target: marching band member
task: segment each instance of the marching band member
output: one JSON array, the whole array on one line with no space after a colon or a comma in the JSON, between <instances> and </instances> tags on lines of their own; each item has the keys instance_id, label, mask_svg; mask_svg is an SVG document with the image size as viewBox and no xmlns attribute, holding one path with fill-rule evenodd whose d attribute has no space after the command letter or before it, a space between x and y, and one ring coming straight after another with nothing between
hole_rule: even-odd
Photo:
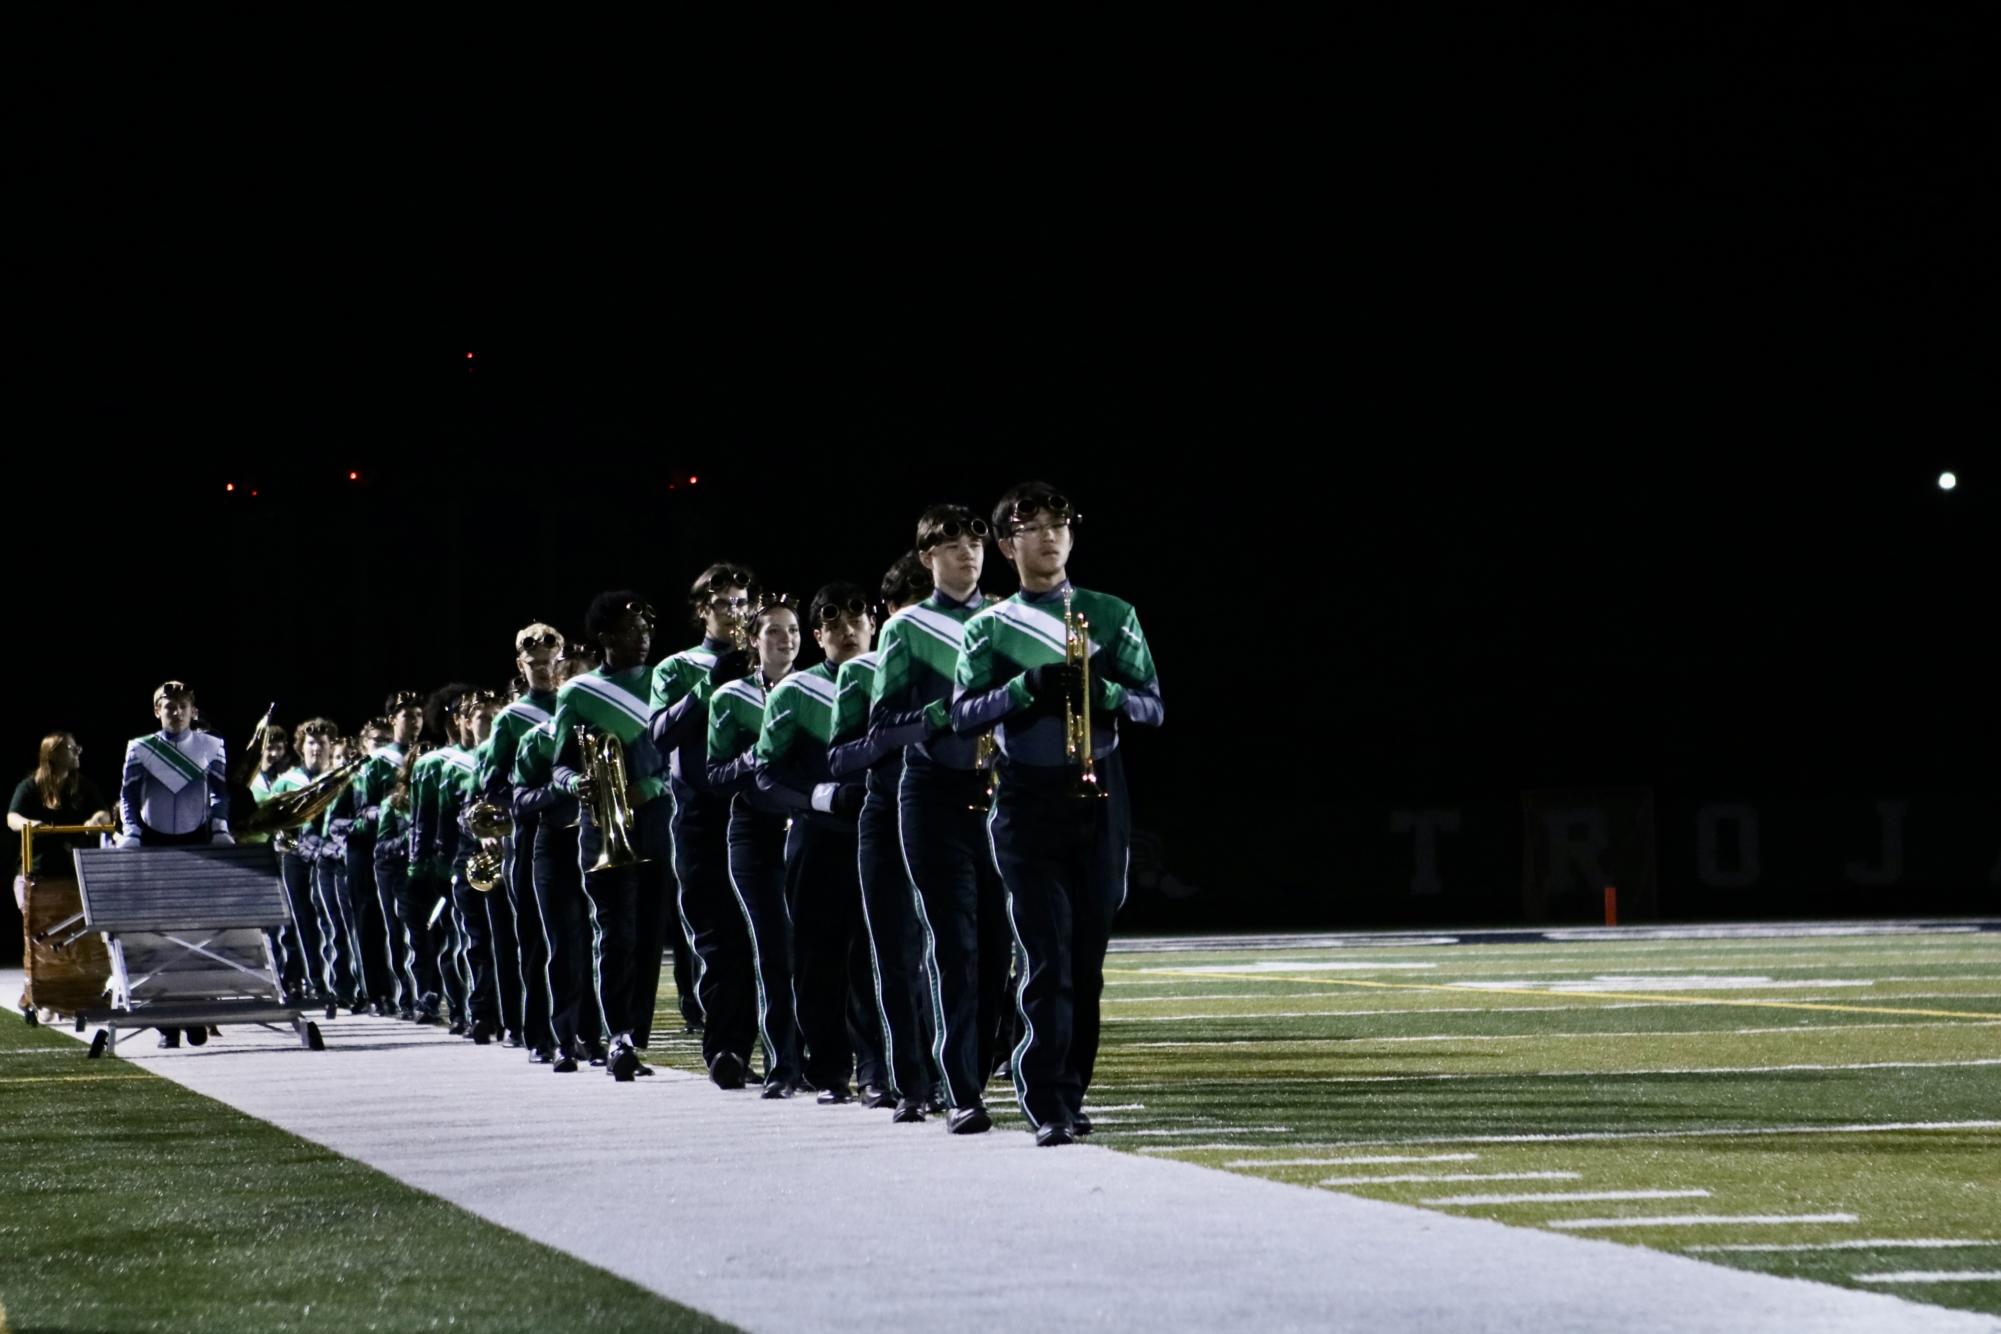
<instances>
[{"instance_id":1,"label":"marching band member","mask_svg":"<svg viewBox=\"0 0 2001 1334\"><path fill-rule=\"evenodd\" d=\"M729 884L728 849L730 794L716 792L709 784L707 741L712 673L719 657L732 653L743 630L756 581L751 570L730 562L718 562L706 568L689 589L689 605L704 638L699 645L670 655L655 667L651 682L651 736L658 751L669 756L670 789L673 801L672 839L679 912L695 957L693 989L702 1019L704 1060L713 1082L723 1089L742 1089L750 1069L750 1051L756 1036L755 984L745 920Z\"/></svg>"},{"instance_id":2,"label":"marching band member","mask_svg":"<svg viewBox=\"0 0 2001 1334\"><path fill-rule=\"evenodd\" d=\"M532 881L536 906L545 934L551 1030L554 1042L552 1068L555 1073L575 1073L579 1057L600 1065L606 1060L595 1003L585 1005L593 990L593 970L588 922L589 904L583 891L578 832L579 807L576 799L556 786L554 774L554 714L522 736L516 748L511 777L518 832L521 820L533 820ZM552 672L551 684L559 694L562 685L592 668L582 645L566 645Z\"/></svg>"},{"instance_id":3,"label":"marching band member","mask_svg":"<svg viewBox=\"0 0 2001 1334\"><path fill-rule=\"evenodd\" d=\"M865 771L865 795L857 826L858 868L864 921L872 954L877 1019L883 1031L888 1080L897 1100L892 1120L901 1123L923 1122L935 1085L931 1052L934 1032L926 956L914 906L914 892L900 846L897 790L902 773L903 747L884 743L867 732L870 702L880 654L872 650L841 662L836 683L836 713L829 755L829 772L838 777ZM905 609L923 600L933 590L929 573L913 550L898 560L884 576L880 593L889 625Z\"/></svg>"},{"instance_id":4,"label":"marching band member","mask_svg":"<svg viewBox=\"0 0 2001 1334\"><path fill-rule=\"evenodd\" d=\"M933 505L917 521L915 550L934 582L934 592L885 627L872 695L871 734L883 744L903 746L903 769L899 789L901 847L917 897L930 980L934 1042L952 1134L982 1133L992 1125L982 1092L994 1065L1011 953L1001 881L991 855L980 809L987 779L978 766L976 738L952 732L950 707L964 624L987 603L979 587L989 526L962 505Z\"/></svg>"},{"instance_id":5,"label":"marching band member","mask_svg":"<svg viewBox=\"0 0 2001 1334\"><path fill-rule=\"evenodd\" d=\"M161 729L127 743L120 797L120 848L234 843L228 827L228 800L225 744L219 737L194 729L194 693L185 683L170 679L153 692L153 708ZM180 1031L162 1028L158 1045L169 1048L180 1046ZM200 1045L206 1041L206 1027L187 1027L190 1044Z\"/></svg>"},{"instance_id":6,"label":"marching band member","mask_svg":"<svg viewBox=\"0 0 2001 1334\"><path fill-rule=\"evenodd\" d=\"M520 689L516 698L497 713L476 781L481 798L510 812L515 830L505 841L504 889L519 946L513 961L501 960L502 982L512 986L518 973L523 1011L522 1030L532 1063L553 1064L557 1043L552 1026L548 933L539 908L533 882L533 858L540 813L516 809L513 776L523 736L543 723L552 721L555 704L555 670L566 644L561 632L539 621L517 631L514 643Z\"/></svg>"},{"instance_id":7,"label":"marching band member","mask_svg":"<svg viewBox=\"0 0 2001 1334\"><path fill-rule=\"evenodd\" d=\"M786 821L784 806L756 788L754 749L762 731L766 697L790 672L800 646L798 617L790 598L766 594L747 624L751 650L735 650L719 659L709 680L708 779L713 790L730 796L728 871L730 882L749 934L752 968L757 988L758 1024L765 1055L763 1098L786 1098L801 1088L800 1038L794 1013L791 966L792 941L784 894ZM751 675L739 678L732 675L748 667Z\"/></svg>"},{"instance_id":8,"label":"marching band member","mask_svg":"<svg viewBox=\"0 0 2001 1334\"><path fill-rule=\"evenodd\" d=\"M652 1071L638 1058L638 1048L649 1033L670 912L671 815L661 761L648 733L652 714L647 666L656 616L652 607L630 589L598 593L586 615L585 631L599 654L599 667L565 683L558 692L554 718L555 782L579 801L583 811L578 853L585 868L584 891L591 903L598 1002L605 1031L611 1035L605 1068L620 1083ZM618 745L628 789L624 794L601 792L589 757L601 740ZM630 810L630 829L600 828L597 802L601 797L605 808ZM622 865L610 860L620 838L627 838L638 861ZM589 749L578 730L584 726L594 731Z\"/></svg>"},{"instance_id":9,"label":"marching band member","mask_svg":"<svg viewBox=\"0 0 2001 1334\"><path fill-rule=\"evenodd\" d=\"M1017 595L983 608L967 620L956 666L951 724L963 740L993 727L999 747L999 782L989 825L1014 935L1025 962L1016 1000L1025 1029L1011 1060L1017 1097L1041 1147L1068 1144L1091 1129L1082 1105L1095 1062L1105 953L1113 919L1124 898L1131 818L1118 747L1121 722L1157 727L1164 716L1157 675L1133 606L1116 598L1072 587L1067 572L1078 517L1066 498L1040 483L1024 483L1006 491L993 512L1001 554L1014 562L1021 586ZM1089 748L1069 755L1066 716L1081 716L1089 706ZM1089 625L1082 666L1067 660L1073 613Z\"/></svg>"},{"instance_id":10,"label":"marching band member","mask_svg":"<svg viewBox=\"0 0 2001 1334\"><path fill-rule=\"evenodd\" d=\"M825 659L813 667L788 674L769 694L755 750L757 788L778 798L793 811L785 847L785 899L793 943L793 987L804 1050L804 1074L824 1105L852 1102L851 1077L857 1075L871 1107L890 1103L881 1027L873 1002L872 959L862 916L856 825L866 782L859 774L836 780L827 763L836 713L836 676L841 665L869 649L876 626L865 594L856 584L836 583L820 588L809 605L808 619Z\"/></svg>"},{"instance_id":11,"label":"marching band member","mask_svg":"<svg viewBox=\"0 0 2001 1334\"><path fill-rule=\"evenodd\" d=\"M377 1016L404 1015L415 1018L416 994L406 994L404 979L410 960L409 945L394 894L399 885L386 889L378 882L375 871L378 826L383 822L383 808L402 773L410 749L419 741L424 723L423 701L414 691L393 692L385 701L384 719L390 729L388 737L378 743L352 785L354 821L347 834L349 888L360 922L371 1008ZM407 855L387 854L392 863L402 861L407 873Z\"/></svg>"}]
</instances>

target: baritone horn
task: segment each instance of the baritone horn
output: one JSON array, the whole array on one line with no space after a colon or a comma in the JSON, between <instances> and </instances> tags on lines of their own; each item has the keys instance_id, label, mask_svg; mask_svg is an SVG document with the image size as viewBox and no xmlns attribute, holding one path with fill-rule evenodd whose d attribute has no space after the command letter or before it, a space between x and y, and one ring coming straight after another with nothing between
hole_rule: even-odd
<instances>
[{"instance_id":1,"label":"baritone horn","mask_svg":"<svg viewBox=\"0 0 2001 1334\"><path fill-rule=\"evenodd\" d=\"M514 822L508 811L494 802L481 800L468 809L464 817L465 828L479 843L479 849L469 858L466 871L468 883L478 892L490 892L500 884L503 871L503 841L515 832Z\"/></svg>"},{"instance_id":2,"label":"baritone horn","mask_svg":"<svg viewBox=\"0 0 2001 1334\"><path fill-rule=\"evenodd\" d=\"M639 855L632 843L634 813L630 798L623 743L608 731L585 726L577 729L583 764L591 785L591 818L601 837L601 852L596 862L586 870L593 872L642 864L651 859Z\"/></svg>"},{"instance_id":3,"label":"baritone horn","mask_svg":"<svg viewBox=\"0 0 2001 1334\"><path fill-rule=\"evenodd\" d=\"M1108 795L1095 772L1093 730L1091 712L1090 638L1088 620L1072 611L1072 590L1066 587L1063 602L1063 621L1065 640L1065 664L1079 669L1080 684L1075 697L1065 694L1064 709L1066 758L1075 766L1071 796L1086 799L1104 798Z\"/></svg>"}]
</instances>

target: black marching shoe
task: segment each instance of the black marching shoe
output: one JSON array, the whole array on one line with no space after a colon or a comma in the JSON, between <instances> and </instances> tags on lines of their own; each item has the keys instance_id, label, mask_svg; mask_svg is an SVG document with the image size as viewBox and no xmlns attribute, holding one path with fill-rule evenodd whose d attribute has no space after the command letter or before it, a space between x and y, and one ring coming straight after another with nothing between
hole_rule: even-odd
<instances>
[{"instance_id":1,"label":"black marching shoe","mask_svg":"<svg viewBox=\"0 0 2001 1334\"><path fill-rule=\"evenodd\" d=\"M415 1022L417 1018L416 1008L412 1005L404 1005L397 1010L396 1018L408 1022Z\"/></svg>"},{"instance_id":2,"label":"black marching shoe","mask_svg":"<svg viewBox=\"0 0 2001 1334\"><path fill-rule=\"evenodd\" d=\"M904 1098L897 1102L891 1119L893 1123L903 1124L922 1123L926 1118L926 1108L922 1099Z\"/></svg>"},{"instance_id":3,"label":"black marching shoe","mask_svg":"<svg viewBox=\"0 0 2001 1334\"><path fill-rule=\"evenodd\" d=\"M883 1085L870 1084L862 1086L861 1099L864 1106L871 1109L877 1109L893 1106L896 1101L893 1091Z\"/></svg>"},{"instance_id":4,"label":"black marching shoe","mask_svg":"<svg viewBox=\"0 0 2001 1334\"><path fill-rule=\"evenodd\" d=\"M448 1033L453 1036L466 1036L468 1032L468 1026L463 1019L455 1019L448 1027Z\"/></svg>"},{"instance_id":5,"label":"black marching shoe","mask_svg":"<svg viewBox=\"0 0 2001 1334\"><path fill-rule=\"evenodd\" d=\"M798 1090L796 1084L789 1079L768 1079L760 1096L766 1100L790 1099Z\"/></svg>"},{"instance_id":6,"label":"black marching shoe","mask_svg":"<svg viewBox=\"0 0 2001 1334\"><path fill-rule=\"evenodd\" d=\"M582 1052L590 1065L595 1067L604 1066L607 1060L607 1052L602 1042L595 1039L581 1040Z\"/></svg>"},{"instance_id":7,"label":"black marching shoe","mask_svg":"<svg viewBox=\"0 0 2001 1334\"><path fill-rule=\"evenodd\" d=\"M629 1038L622 1035L613 1040L607 1056L606 1067L608 1073L618 1082L632 1082L640 1066L638 1055Z\"/></svg>"},{"instance_id":8,"label":"black marching shoe","mask_svg":"<svg viewBox=\"0 0 2001 1334\"><path fill-rule=\"evenodd\" d=\"M507 1030L504 1036L502 1045L509 1048L519 1049L526 1045L520 1032L515 1030Z\"/></svg>"},{"instance_id":9,"label":"black marching shoe","mask_svg":"<svg viewBox=\"0 0 2001 1334\"><path fill-rule=\"evenodd\" d=\"M531 1064L551 1064L554 1060L553 1049L545 1047L538 1047L529 1051L528 1059Z\"/></svg>"},{"instance_id":10,"label":"black marching shoe","mask_svg":"<svg viewBox=\"0 0 2001 1334\"><path fill-rule=\"evenodd\" d=\"M172 1028L160 1029L160 1036L156 1045L162 1049L178 1049L181 1045L181 1037L180 1030Z\"/></svg>"},{"instance_id":11,"label":"black marching shoe","mask_svg":"<svg viewBox=\"0 0 2001 1334\"><path fill-rule=\"evenodd\" d=\"M377 1000L371 1002L368 1007L368 1013L375 1017L391 1017L392 1012L389 1006L383 1001Z\"/></svg>"},{"instance_id":12,"label":"black marching shoe","mask_svg":"<svg viewBox=\"0 0 2001 1334\"><path fill-rule=\"evenodd\" d=\"M578 1069L578 1064L575 1056L566 1051L556 1057L551 1067L553 1073L575 1073Z\"/></svg>"},{"instance_id":13,"label":"black marching shoe","mask_svg":"<svg viewBox=\"0 0 2001 1334\"><path fill-rule=\"evenodd\" d=\"M739 1090L745 1087L747 1069L745 1061L733 1053L724 1052L718 1053L709 1066L710 1079L718 1088L726 1090Z\"/></svg>"},{"instance_id":14,"label":"black marching shoe","mask_svg":"<svg viewBox=\"0 0 2001 1334\"><path fill-rule=\"evenodd\" d=\"M475 1021L470 1030L469 1036L475 1045L490 1045L493 1041L497 1031L495 1027L483 1021Z\"/></svg>"},{"instance_id":15,"label":"black marching shoe","mask_svg":"<svg viewBox=\"0 0 2001 1334\"><path fill-rule=\"evenodd\" d=\"M1072 1115L1071 1122L1072 1133L1079 1139L1090 1135L1094 1127L1089 1115L1080 1110Z\"/></svg>"},{"instance_id":16,"label":"black marching shoe","mask_svg":"<svg viewBox=\"0 0 2001 1334\"><path fill-rule=\"evenodd\" d=\"M1054 1147L1075 1144L1077 1140L1068 1122L1050 1122L1037 1130L1035 1138L1037 1147Z\"/></svg>"},{"instance_id":17,"label":"black marching shoe","mask_svg":"<svg viewBox=\"0 0 2001 1334\"><path fill-rule=\"evenodd\" d=\"M816 1102L820 1105L841 1105L853 1102L856 1098L847 1083L834 1083L817 1095Z\"/></svg>"},{"instance_id":18,"label":"black marching shoe","mask_svg":"<svg viewBox=\"0 0 2001 1334\"><path fill-rule=\"evenodd\" d=\"M991 1128L992 1118L983 1104L976 1103L970 1106L952 1109L947 1118L948 1133L961 1135L983 1133Z\"/></svg>"}]
</instances>

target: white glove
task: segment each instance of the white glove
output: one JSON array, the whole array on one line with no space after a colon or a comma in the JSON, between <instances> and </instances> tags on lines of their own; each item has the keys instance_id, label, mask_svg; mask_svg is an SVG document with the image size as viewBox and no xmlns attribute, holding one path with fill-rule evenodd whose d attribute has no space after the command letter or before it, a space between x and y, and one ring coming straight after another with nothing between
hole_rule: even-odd
<instances>
[{"instance_id":1,"label":"white glove","mask_svg":"<svg viewBox=\"0 0 2001 1334\"><path fill-rule=\"evenodd\" d=\"M226 831L217 831L212 834L211 845L233 846L235 841L232 835Z\"/></svg>"},{"instance_id":2,"label":"white glove","mask_svg":"<svg viewBox=\"0 0 2001 1334\"><path fill-rule=\"evenodd\" d=\"M815 811L823 813L832 813L834 809L833 802L838 785L832 782L824 782L814 785L811 796L811 805Z\"/></svg>"},{"instance_id":3,"label":"white glove","mask_svg":"<svg viewBox=\"0 0 2001 1334\"><path fill-rule=\"evenodd\" d=\"M120 834L116 839L113 846L118 849L123 850L136 849L141 846L141 841L137 836Z\"/></svg>"}]
</instances>

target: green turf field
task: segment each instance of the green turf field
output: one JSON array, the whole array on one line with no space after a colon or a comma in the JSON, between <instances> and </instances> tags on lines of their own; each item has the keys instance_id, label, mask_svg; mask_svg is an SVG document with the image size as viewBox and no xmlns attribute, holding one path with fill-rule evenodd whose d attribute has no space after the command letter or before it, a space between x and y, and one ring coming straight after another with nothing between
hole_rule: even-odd
<instances>
[{"instance_id":1,"label":"green turf field","mask_svg":"<svg viewBox=\"0 0 2001 1334\"><path fill-rule=\"evenodd\" d=\"M1883 1291L1927 1302L2001 1313L2001 933L1708 940L1117 952L1109 961L1104 1040L1090 1101L1101 1145L1446 1211L1697 1255L1719 1263ZM672 1043L673 1063L700 1068L686 1038ZM1640 1224L1650 1217L1725 1221Z\"/></svg>"},{"instance_id":2,"label":"green turf field","mask_svg":"<svg viewBox=\"0 0 2001 1334\"><path fill-rule=\"evenodd\" d=\"M0 1015L0 1325L15 1334L57 1330L233 1331L502 1330L724 1330L731 1328L262 1122L119 1061L84 1062L82 1046L67 1037ZM449 1109L438 1108L439 1152L449 1151Z\"/></svg>"}]
</instances>

